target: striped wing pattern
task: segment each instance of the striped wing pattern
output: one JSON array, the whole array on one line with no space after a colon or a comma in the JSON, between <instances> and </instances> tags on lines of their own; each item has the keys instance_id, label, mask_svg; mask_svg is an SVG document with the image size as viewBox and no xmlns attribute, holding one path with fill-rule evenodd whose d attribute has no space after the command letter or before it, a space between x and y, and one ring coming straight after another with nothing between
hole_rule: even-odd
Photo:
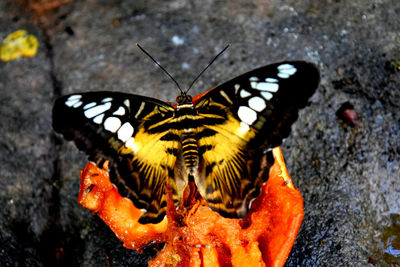
<instances>
[{"instance_id":1,"label":"striped wing pattern","mask_svg":"<svg viewBox=\"0 0 400 267\"><path fill-rule=\"evenodd\" d=\"M165 216L166 202L166 197L163 190L167 184L174 192L174 200L178 201L175 179L173 175L176 159L176 155L173 151L177 149L179 145L177 140L167 140L169 129L156 133L150 133L152 127L164 124L173 119L174 108L158 100L140 96L115 92L89 92L64 96L56 100L53 110L53 127L57 132L62 133L67 140L73 140L78 148L86 152L91 160L99 164L105 160L111 160L111 177L121 193L131 199L137 207L146 211L141 219L141 223L159 221Z\"/></svg>"},{"instance_id":2,"label":"striped wing pattern","mask_svg":"<svg viewBox=\"0 0 400 267\"><path fill-rule=\"evenodd\" d=\"M281 144L283 138L288 136L292 123L296 120L299 109L305 106L309 98L317 88L319 81L319 74L314 65L301 61L279 63L263 67L242 75L207 92L195 103L179 103L174 107L159 100L136 95L112 92L97 92L79 93L61 97L56 101L53 111L53 128L68 140L74 140L77 146L88 154L90 159L100 164L105 160L111 160L111 179L118 187L121 194L130 198L136 206L144 211L140 223L156 223L162 220L166 211L166 201L165 188L170 187L176 206L181 202L183 192L190 179L194 180L200 194L208 203L211 208L226 217L241 218L246 215L252 200L259 195L261 185L268 179L269 168L273 162L269 149Z\"/></svg>"},{"instance_id":3,"label":"striped wing pattern","mask_svg":"<svg viewBox=\"0 0 400 267\"><path fill-rule=\"evenodd\" d=\"M267 151L271 148L280 145L283 139L288 136L292 124L297 118L299 109L305 106L308 100L317 88L319 81L319 74L314 65L300 61L295 62L283 62L263 67L242 75L221 85L205 94L195 107L198 112L199 117L219 117L224 118L223 123L216 125L205 125L206 129L211 130L214 134L200 139L199 144L203 145L207 144L209 148L203 155L202 174L196 182L201 194L207 201L212 209L227 217L240 218L247 213L251 200L258 196L261 185L268 179L269 168L273 161Z\"/></svg>"}]
</instances>

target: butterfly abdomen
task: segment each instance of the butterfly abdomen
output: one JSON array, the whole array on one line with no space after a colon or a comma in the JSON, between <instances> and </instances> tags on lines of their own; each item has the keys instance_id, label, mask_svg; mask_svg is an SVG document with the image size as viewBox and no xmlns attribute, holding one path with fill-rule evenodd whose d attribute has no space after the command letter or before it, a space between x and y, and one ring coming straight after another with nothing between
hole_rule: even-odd
<instances>
[{"instance_id":1,"label":"butterfly abdomen","mask_svg":"<svg viewBox=\"0 0 400 267\"><path fill-rule=\"evenodd\" d=\"M185 166L187 169L191 169L197 166L199 157L198 152L198 146L197 141L195 137L195 133L199 125L198 118L196 111L192 103L184 103L182 104L178 104L175 114L175 121L173 126L180 134L181 138L182 154L184 161Z\"/></svg>"},{"instance_id":2,"label":"butterfly abdomen","mask_svg":"<svg viewBox=\"0 0 400 267\"><path fill-rule=\"evenodd\" d=\"M191 168L196 166L198 162L198 148L196 139L192 137L186 137L186 138L182 140L182 151L185 164L186 168Z\"/></svg>"}]
</instances>

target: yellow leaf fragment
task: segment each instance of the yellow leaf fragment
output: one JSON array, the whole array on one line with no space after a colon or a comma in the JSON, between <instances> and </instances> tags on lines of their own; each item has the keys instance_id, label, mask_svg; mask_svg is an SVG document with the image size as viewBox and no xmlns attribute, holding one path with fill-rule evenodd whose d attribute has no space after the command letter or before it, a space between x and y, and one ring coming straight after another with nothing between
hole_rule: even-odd
<instances>
[{"instance_id":1,"label":"yellow leaf fragment","mask_svg":"<svg viewBox=\"0 0 400 267\"><path fill-rule=\"evenodd\" d=\"M15 32L10 34L9 34L2 44L0 48L0 59L3 61L11 61L23 56L28 57L32 57L36 55L38 48L39 44L37 38L32 35L28 35L27 30L19 30Z\"/></svg>"}]
</instances>

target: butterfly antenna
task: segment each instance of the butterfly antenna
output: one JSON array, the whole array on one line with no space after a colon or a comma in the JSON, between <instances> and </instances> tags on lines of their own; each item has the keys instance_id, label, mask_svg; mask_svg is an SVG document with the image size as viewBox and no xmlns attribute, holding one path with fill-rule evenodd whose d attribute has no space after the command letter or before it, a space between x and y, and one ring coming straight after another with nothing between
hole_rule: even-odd
<instances>
[{"instance_id":1,"label":"butterfly antenna","mask_svg":"<svg viewBox=\"0 0 400 267\"><path fill-rule=\"evenodd\" d=\"M227 44L224 49L217 54L209 63L200 73L193 81L188 88L185 93L187 94L188 92L194 84L199 78L213 63L227 48L231 45L229 44Z\"/></svg>"},{"instance_id":2,"label":"butterfly antenna","mask_svg":"<svg viewBox=\"0 0 400 267\"><path fill-rule=\"evenodd\" d=\"M183 91L177 81L170 75L166 69L160 65L161 64L157 62L148 52L137 43L136 42L136 46L144 53L159 67L172 79L182 94L183 94Z\"/></svg>"}]
</instances>

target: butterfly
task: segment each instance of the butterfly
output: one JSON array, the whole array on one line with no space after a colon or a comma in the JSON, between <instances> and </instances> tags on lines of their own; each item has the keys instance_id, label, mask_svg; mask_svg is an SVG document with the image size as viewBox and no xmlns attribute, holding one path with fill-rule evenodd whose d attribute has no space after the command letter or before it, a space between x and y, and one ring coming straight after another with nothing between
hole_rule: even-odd
<instances>
[{"instance_id":1,"label":"butterfly","mask_svg":"<svg viewBox=\"0 0 400 267\"><path fill-rule=\"evenodd\" d=\"M99 91L95 92L75 93L58 98L55 102L53 110L53 128L68 140L73 140L78 148L86 152L91 160L98 163L110 160L110 171L112 182L116 184L120 193L132 200L135 206L143 210L139 223L158 223L165 217L167 200L166 187L171 190L174 203L176 207L181 204L184 190L189 181L194 181L199 193L207 202L211 209L228 218L243 218L247 213L252 201L260 194L260 189L268 178L271 159L270 149L281 144L282 140L289 135L291 126L298 116L298 110L305 106L319 84L319 72L313 64L302 61L285 61L256 69L235 78L204 93L198 97L192 98L187 92L181 91L176 100L177 104L173 105L153 98L118 92Z\"/></svg>"}]
</instances>

